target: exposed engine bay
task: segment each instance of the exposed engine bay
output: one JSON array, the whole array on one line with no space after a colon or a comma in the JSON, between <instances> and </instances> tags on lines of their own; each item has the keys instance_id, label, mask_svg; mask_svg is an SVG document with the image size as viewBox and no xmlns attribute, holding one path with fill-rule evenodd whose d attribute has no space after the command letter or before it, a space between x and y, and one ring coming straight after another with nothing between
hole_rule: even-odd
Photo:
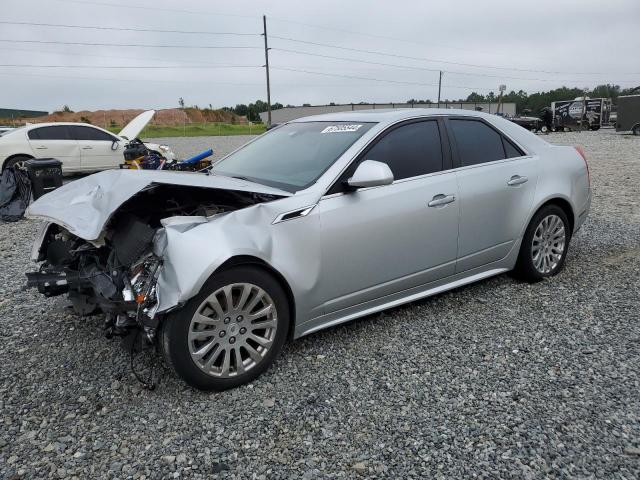
<instances>
[{"instance_id":1,"label":"exposed engine bay","mask_svg":"<svg viewBox=\"0 0 640 480\"><path fill-rule=\"evenodd\" d=\"M76 313L82 315L101 313L105 314L105 329L107 336L125 336L134 331L141 331L149 342L154 343L163 314L156 314L157 283L162 267L162 255L155 246L164 228L162 222L175 217L200 217L202 222L212 217L278 198L270 194L159 183L152 183L123 203L108 220L99 238L89 241L70 233L68 229L54 222L45 225L31 258L41 263L38 270L27 274L27 287L35 287L47 297L67 294Z\"/></svg>"}]
</instances>

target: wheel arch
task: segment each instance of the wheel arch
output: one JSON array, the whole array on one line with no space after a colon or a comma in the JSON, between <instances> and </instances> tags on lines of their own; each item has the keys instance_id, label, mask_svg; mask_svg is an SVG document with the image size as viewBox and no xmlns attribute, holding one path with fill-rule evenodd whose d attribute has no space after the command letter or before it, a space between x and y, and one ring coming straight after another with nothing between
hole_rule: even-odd
<instances>
[{"instance_id":1,"label":"wheel arch","mask_svg":"<svg viewBox=\"0 0 640 480\"><path fill-rule=\"evenodd\" d=\"M570 231L572 235L575 225L575 213L573 208L569 200L565 198L560 196L555 197L547 198L536 207L532 212L525 227L527 228L533 217L543 208L549 205L556 205L562 209L566 215L569 221L570 225Z\"/></svg>"},{"instance_id":2,"label":"wheel arch","mask_svg":"<svg viewBox=\"0 0 640 480\"><path fill-rule=\"evenodd\" d=\"M35 158L33 155L24 153L16 153L18 154L13 154L7 157L2 163L2 170L4 170L5 166L6 165L8 161L17 157L25 157L29 159L31 159Z\"/></svg>"},{"instance_id":3,"label":"wheel arch","mask_svg":"<svg viewBox=\"0 0 640 480\"><path fill-rule=\"evenodd\" d=\"M296 311L295 298L292 290L289 284L283 275L272 266L262 259L251 255L237 255L228 259L219 266L212 274L212 276L220 272L234 267L240 265L250 265L261 269L273 276L283 289L287 297L290 317L289 330L287 333L287 338L292 339L294 334L296 321Z\"/></svg>"}]
</instances>

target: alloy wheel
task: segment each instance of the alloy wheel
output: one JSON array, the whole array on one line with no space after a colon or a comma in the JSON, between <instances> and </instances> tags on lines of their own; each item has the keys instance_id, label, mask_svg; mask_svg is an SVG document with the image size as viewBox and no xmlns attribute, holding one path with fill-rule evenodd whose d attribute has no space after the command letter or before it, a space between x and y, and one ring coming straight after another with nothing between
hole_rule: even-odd
<instances>
[{"instance_id":1,"label":"alloy wheel","mask_svg":"<svg viewBox=\"0 0 640 480\"><path fill-rule=\"evenodd\" d=\"M275 339L278 319L275 303L263 289L250 283L233 283L220 288L207 297L196 310L190 322L188 335L189 351L193 362L206 374L219 378L228 378L241 375L259 364L269 351Z\"/></svg>"},{"instance_id":2,"label":"alloy wheel","mask_svg":"<svg viewBox=\"0 0 640 480\"><path fill-rule=\"evenodd\" d=\"M537 271L543 274L551 273L560 264L565 249L566 241L566 233L564 223L559 216L554 214L544 217L538 225L533 236L531 252L533 264Z\"/></svg>"}]
</instances>

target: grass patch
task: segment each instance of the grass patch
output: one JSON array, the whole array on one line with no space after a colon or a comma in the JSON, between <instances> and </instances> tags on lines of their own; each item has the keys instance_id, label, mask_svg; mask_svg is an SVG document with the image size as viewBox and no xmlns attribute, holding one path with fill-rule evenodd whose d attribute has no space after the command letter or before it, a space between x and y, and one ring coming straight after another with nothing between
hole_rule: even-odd
<instances>
[{"instance_id":1,"label":"grass patch","mask_svg":"<svg viewBox=\"0 0 640 480\"><path fill-rule=\"evenodd\" d=\"M167 125L149 125L138 135L142 138L167 137L186 137L209 136L251 135L264 133L266 128L264 124L255 124L251 125L245 124L208 123L204 124L192 123L185 126L181 125L165 126ZM107 128L116 134L123 128L118 126Z\"/></svg>"}]
</instances>

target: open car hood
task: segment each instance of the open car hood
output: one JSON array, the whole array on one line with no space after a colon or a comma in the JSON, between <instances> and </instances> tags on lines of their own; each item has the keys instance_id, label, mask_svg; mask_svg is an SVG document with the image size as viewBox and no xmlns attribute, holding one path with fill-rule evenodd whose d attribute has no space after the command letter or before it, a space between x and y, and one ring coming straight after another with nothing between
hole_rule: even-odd
<instances>
[{"instance_id":1,"label":"open car hood","mask_svg":"<svg viewBox=\"0 0 640 480\"><path fill-rule=\"evenodd\" d=\"M277 197L289 197L291 193L259 184L223 176L198 173L124 169L104 171L69 183L44 195L29 206L25 216L29 218L40 218L61 225L75 235L88 241L97 240L112 214L128 199L153 184L164 184L247 192L270 195Z\"/></svg>"},{"instance_id":2,"label":"open car hood","mask_svg":"<svg viewBox=\"0 0 640 480\"><path fill-rule=\"evenodd\" d=\"M155 114L155 110L149 110L142 113L137 116L132 120L122 129L118 135L119 136L128 140L132 140L135 138L137 138L140 133L151 120Z\"/></svg>"}]
</instances>

